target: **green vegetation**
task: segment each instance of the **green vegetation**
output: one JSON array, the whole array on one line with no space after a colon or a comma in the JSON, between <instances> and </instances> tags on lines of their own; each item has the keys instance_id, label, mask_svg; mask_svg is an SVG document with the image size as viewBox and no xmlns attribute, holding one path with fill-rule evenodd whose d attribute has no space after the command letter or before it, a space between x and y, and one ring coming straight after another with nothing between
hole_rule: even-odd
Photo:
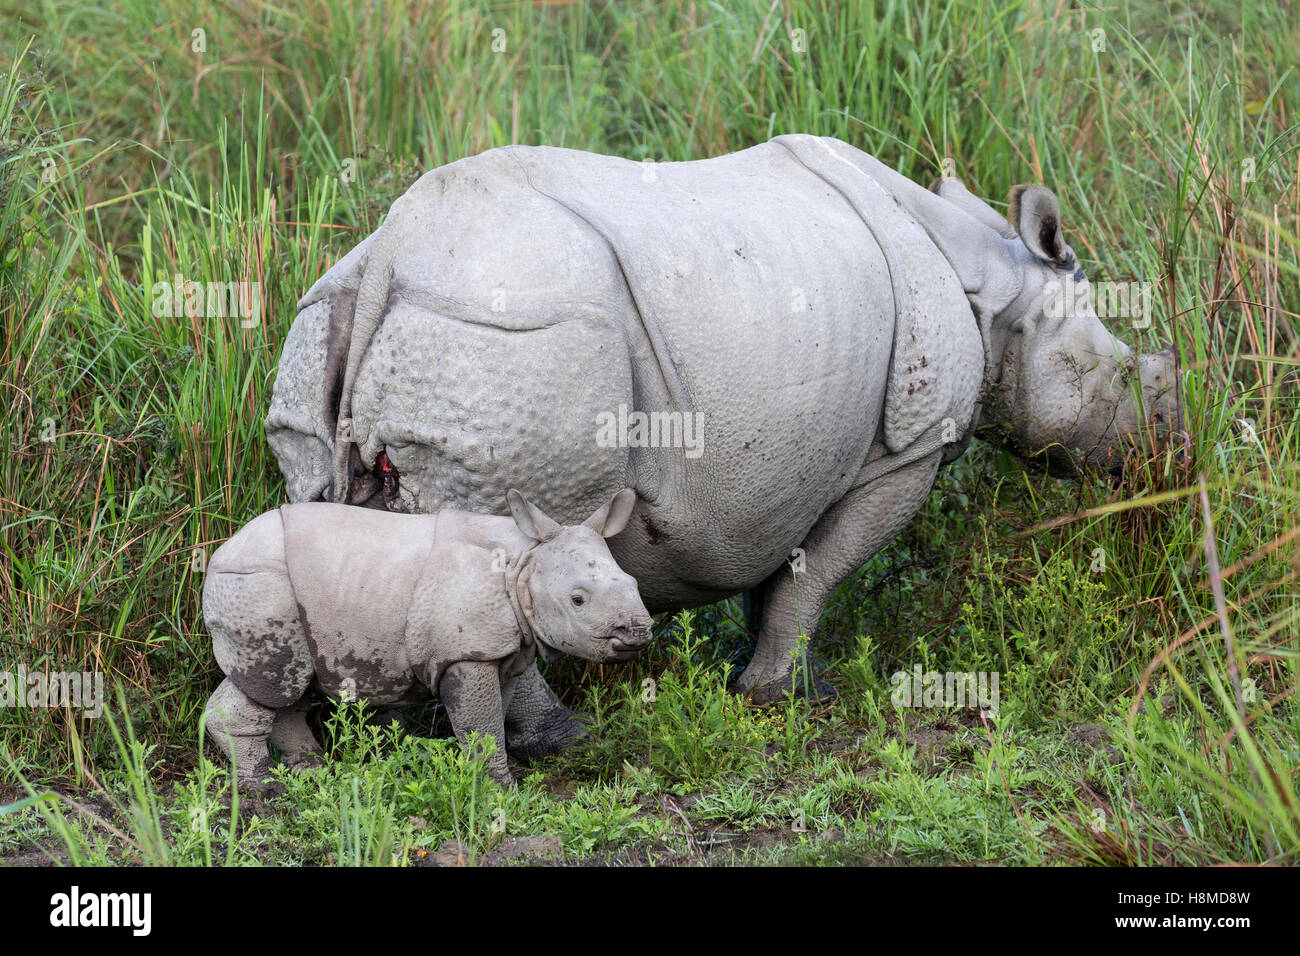
<instances>
[{"instance_id":1,"label":"green vegetation","mask_svg":"<svg viewBox=\"0 0 1300 956\"><path fill-rule=\"evenodd\" d=\"M522 835L554 834L569 860L672 863L1114 863L1300 862L1300 600L1300 258L1299 21L1280 4L1114 0L1078 9L1023 0L844 3L789 2L503 4L380 0L367 8L328 0L283 4L0 2L0 531L0 669L100 670L121 695L99 721L66 710L0 709L0 859L178 863L421 864L452 839L475 862ZM261 429L280 348L302 291L367 232L421 171L506 142L554 144L659 161L708 157L789 131L839 136L925 183L952 157L955 173L994 204L1016 182L1045 182L1061 196L1069 240L1093 278L1157 283L1152 327L1116 331L1144 352L1171 339L1181 347L1189 443L1127 462L1121 481L1053 481L981 442L944 473L910 529L839 590L816 644L840 701L818 711L796 700L761 712L728 695L725 674L749 652L735 600L661 622L655 648L626 669L564 663L547 673L566 702L595 713L603 730L591 743L518 772L519 786L502 792L453 743L382 728L352 707L317 714L331 753L326 769L286 779L284 796L232 801L226 767L200 759L199 713L217 678L198 606L204 556L251 517L283 501L283 484ZM1000 673L1000 710L892 707L892 674L922 670ZM258 283L257 322L155 314L153 288L174 278ZM1203 474L1227 609L1222 622L1211 589L1199 482ZM1239 709L1223 624L1230 626L1242 688ZM434 710L416 715L417 732L446 731Z\"/></svg>"}]
</instances>

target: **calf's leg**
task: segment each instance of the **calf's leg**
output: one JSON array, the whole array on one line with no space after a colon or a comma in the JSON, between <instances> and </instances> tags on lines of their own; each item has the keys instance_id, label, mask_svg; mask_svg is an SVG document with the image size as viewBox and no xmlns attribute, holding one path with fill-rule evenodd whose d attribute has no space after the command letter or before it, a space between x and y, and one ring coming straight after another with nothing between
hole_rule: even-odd
<instances>
[{"instance_id":1,"label":"calf's leg","mask_svg":"<svg viewBox=\"0 0 1300 956\"><path fill-rule=\"evenodd\" d=\"M512 785L513 779L507 766L504 722L499 669L495 662L462 661L448 667L439 683L439 696L446 708L454 731L462 746L468 746L468 735L476 730L480 737L492 736L496 744L496 752L486 759L488 771L493 780L504 785Z\"/></svg>"},{"instance_id":2,"label":"calf's leg","mask_svg":"<svg viewBox=\"0 0 1300 956\"><path fill-rule=\"evenodd\" d=\"M272 792L282 789L282 785L267 779L270 773L270 759L268 739L276 719L276 711L260 704L248 697L227 677L211 696L205 708L206 733L228 758L234 761L239 789Z\"/></svg>"},{"instance_id":3,"label":"calf's leg","mask_svg":"<svg viewBox=\"0 0 1300 956\"><path fill-rule=\"evenodd\" d=\"M587 716L573 711L564 706L546 683L534 663L507 684L503 691L506 743L509 753L517 758L532 759L560 752L590 736L586 727Z\"/></svg>"},{"instance_id":4,"label":"calf's leg","mask_svg":"<svg viewBox=\"0 0 1300 956\"><path fill-rule=\"evenodd\" d=\"M308 726L306 719L308 705L302 702L276 711L274 722L269 734L269 741L280 753L284 763L292 769L307 769L322 766L323 749Z\"/></svg>"}]
</instances>

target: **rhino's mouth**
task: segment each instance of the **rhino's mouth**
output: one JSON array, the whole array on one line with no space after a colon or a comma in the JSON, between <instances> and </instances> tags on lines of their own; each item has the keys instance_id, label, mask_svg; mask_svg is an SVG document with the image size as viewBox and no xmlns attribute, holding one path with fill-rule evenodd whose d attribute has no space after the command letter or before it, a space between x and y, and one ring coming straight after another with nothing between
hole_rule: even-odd
<instances>
[{"instance_id":1,"label":"rhino's mouth","mask_svg":"<svg viewBox=\"0 0 1300 956\"><path fill-rule=\"evenodd\" d=\"M639 624L631 626L617 626L608 635L609 647L621 659L626 659L636 655L647 646L651 638L652 630L648 624Z\"/></svg>"},{"instance_id":2,"label":"rhino's mouth","mask_svg":"<svg viewBox=\"0 0 1300 956\"><path fill-rule=\"evenodd\" d=\"M628 633L620 628L605 634L594 634L589 637L604 653L605 659L620 662L628 661L636 657L649 643L649 630L647 629L643 638L639 632ZM580 642L567 647L564 642L555 643L538 631L539 643L549 650L561 653L574 653Z\"/></svg>"}]
</instances>

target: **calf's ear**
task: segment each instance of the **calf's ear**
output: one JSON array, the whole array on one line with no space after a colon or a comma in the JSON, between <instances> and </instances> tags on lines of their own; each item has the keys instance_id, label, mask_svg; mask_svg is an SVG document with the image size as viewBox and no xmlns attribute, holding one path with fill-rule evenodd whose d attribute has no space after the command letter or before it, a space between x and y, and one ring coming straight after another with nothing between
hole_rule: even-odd
<instances>
[{"instance_id":1,"label":"calf's ear","mask_svg":"<svg viewBox=\"0 0 1300 956\"><path fill-rule=\"evenodd\" d=\"M624 529L630 517L636 501L636 491L630 488L626 488L615 494L611 501L599 509L583 523L585 527L590 527L605 538L613 537Z\"/></svg>"},{"instance_id":2,"label":"calf's ear","mask_svg":"<svg viewBox=\"0 0 1300 956\"><path fill-rule=\"evenodd\" d=\"M1008 220L1030 252L1040 259L1062 268L1073 267L1075 260L1074 252L1064 241L1059 203L1053 192L1045 187L1033 185L1017 185L1011 189Z\"/></svg>"},{"instance_id":3,"label":"calf's ear","mask_svg":"<svg viewBox=\"0 0 1300 956\"><path fill-rule=\"evenodd\" d=\"M540 542L545 542L560 532L561 526L528 500L516 490L509 489L506 496L508 505L517 527L523 534Z\"/></svg>"}]
</instances>

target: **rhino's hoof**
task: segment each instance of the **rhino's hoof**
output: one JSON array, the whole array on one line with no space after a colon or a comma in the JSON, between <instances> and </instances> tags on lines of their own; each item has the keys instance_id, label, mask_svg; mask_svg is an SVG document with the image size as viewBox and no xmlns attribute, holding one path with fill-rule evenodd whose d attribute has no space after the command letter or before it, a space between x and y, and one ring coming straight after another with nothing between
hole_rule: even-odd
<instances>
[{"instance_id":1,"label":"rhino's hoof","mask_svg":"<svg viewBox=\"0 0 1300 956\"><path fill-rule=\"evenodd\" d=\"M256 797L270 797L282 795L286 792L286 786L281 782L273 778L255 778L240 778L239 785L240 791Z\"/></svg>"},{"instance_id":2,"label":"rhino's hoof","mask_svg":"<svg viewBox=\"0 0 1300 956\"><path fill-rule=\"evenodd\" d=\"M558 712L548 721L539 741L543 754L555 754L568 749L591 737L589 729L593 724L592 715L582 712L567 711L562 714Z\"/></svg>"},{"instance_id":3,"label":"rhino's hoof","mask_svg":"<svg viewBox=\"0 0 1300 956\"><path fill-rule=\"evenodd\" d=\"M782 702L791 692L797 697L805 697L813 706L823 706L833 704L837 699L839 692L828 682L818 677L811 680L806 693L802 682L793 682L789 679L765 682L754 687L746 695L750 701L759 706L771 706Z\"/></svg>"},{"instance_id":4,"label":"rhino's hoof","mask_svg":"<svg viewBox=\"0 0 1300 956\"><path fill-rule=\"evenodd\" d=\"M570 711L566 708L559 708L551 713L536 729L535 733L526 739L507 740L509 753L518 759L530 760L557 754L572 747L591 736L588 728L593 725L593 718L587 713Z\"/></svg>"},{"instance_id":5,"label":"rhino's hoof","mask_svg":"<svg viewBox=\"0 0 1300 956\"><path fill-rule=\"evenodd\" d=\"M513 775L507 770L505 771L492 771L488 774L492 780L503 788L509 788L515 786L515 781Z\"/></svg>"},{"instance_id":6,"label":"rhino's hoof","mask_svg":"<svg viewBox=\"0 0 1300 956\"><path fill-rule=\"evenodd\" d=\"M319 754L315 753L308 753L291 758L286 758L284 762L292 771L299 772L321 769L325 764L323 757Z\"/></svg>"}]
</instances>

